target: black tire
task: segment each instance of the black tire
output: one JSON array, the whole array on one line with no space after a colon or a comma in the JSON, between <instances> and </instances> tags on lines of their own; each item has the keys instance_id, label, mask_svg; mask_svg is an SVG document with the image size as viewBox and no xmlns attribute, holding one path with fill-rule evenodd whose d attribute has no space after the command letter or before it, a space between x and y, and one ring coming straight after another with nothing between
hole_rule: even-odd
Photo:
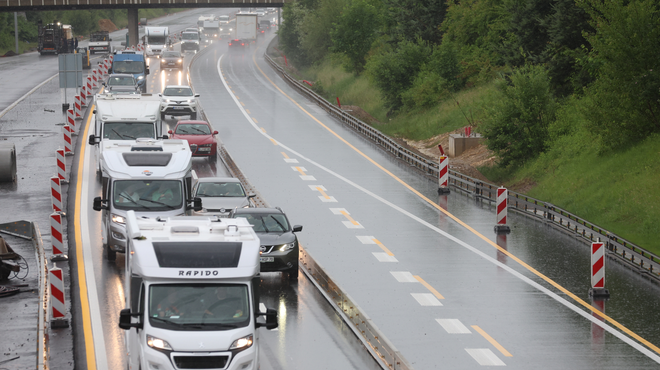
<instances>
[{"instance_id":1,"label":"black tire","mask_svg":"<svg viewBox=\"0 0 660 370\"><path fill-rule=\"evenodd\" d=\"M108 261L114 262L116 259L116 254L117 252L111 249L108 245L104 245L104 247L106 250L106 256Z\"/></svg>"},{"instance_id":2,"label":"black tire","mask_svg":"<svg viewBox=\"0 0 660 370\"><path fill-rule=\"evenodd\" d=\"M297 262L295 265L295 266L290 269L285 271L290 281L291 280L298 280L299 271L298 264Z\"/></svg>"}]
</instances>

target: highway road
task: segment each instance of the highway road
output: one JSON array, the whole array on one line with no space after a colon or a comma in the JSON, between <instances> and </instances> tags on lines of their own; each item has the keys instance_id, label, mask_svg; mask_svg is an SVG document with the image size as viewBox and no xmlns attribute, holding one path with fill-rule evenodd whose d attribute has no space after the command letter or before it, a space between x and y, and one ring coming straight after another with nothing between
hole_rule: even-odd
<instances>
[{"instance_id":1,"label":"highway road","mask_svg":"<svg viewBox=\"0 0 660 370\"><path fill-rule=\"evenodd\" d=\"M613 295L607 302L593 302L588 298L590 250L575 240L535 222L510 214L511 235L497 238L492 229L495 222L494 209L458 192L438 197L435 184L342 125L281 80L262 58L272 33L244 52L230 52L222 41L211 45L196 55L189 72L161 71L152 63L148 91L159 92L165 84L191 82L212 125L243 172L270 206L282 206L292 223L305 226L299 237L306 249L369 316L415 369L479 369L495 365L518 369L643 369L660 368L660 288L617 264L607 264L606 286ZM85 295L75 284L76 323L76 368L125 369L123 334L116 325L119 310L123 307L123 255L114 263L103 259L100 240L100 215L91 210L91 199L100 192L88 148L82 139L79 171L71 178L76 184L76 221L75 262L84 264ZM262 369L375 369L379 367L307 278L291 282L276 273L263 273L264 303L280 311L280 329L261 332ZM17 68L0 62L0 80L13 71L28 75L44 61L36 57ZM222 168L195 158L193 166L203 177L222 173ZM167 24L178 30L193 24L198 11L187 19L183 14Z\"/></svg>"}]
</instances>

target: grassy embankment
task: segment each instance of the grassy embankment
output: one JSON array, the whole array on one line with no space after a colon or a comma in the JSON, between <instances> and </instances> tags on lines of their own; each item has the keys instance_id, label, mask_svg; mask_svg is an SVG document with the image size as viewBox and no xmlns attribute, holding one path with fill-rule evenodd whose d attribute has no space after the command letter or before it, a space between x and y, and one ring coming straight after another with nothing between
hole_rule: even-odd
<instances>
[{"instance_id":1,"label":"grassy embankment","mask_svg":"<svg viewBox=\"0 0 660 370\"><path fill-rule=\"evenodd\" d=\"M578 127L572 134L558 138L548 151L522 168L507 171L496 168L480 168L481 172L493 182L515 189L522 184L534 184L526 194L565 209L606 229L660 256L660 189L656 188L660 179L660 135L653 136L629 150L598 154L597 139L583 129L583 120L577 103L564 105L560 116L562 122ZM376 127L387 135L416 140L421 140L465 126L470 122L478 124L496 89L492 83L464 90L456 94L454 98L426 111L410 112L388 118L379 93L364 76L356 77L344 71L338 64L327 61L319 65L299 72L301 78L316 82L317 88L330 101L335 102L335 97L339 97L342 105L358 105L382 123Z\"/></svg>"}]
</instances>

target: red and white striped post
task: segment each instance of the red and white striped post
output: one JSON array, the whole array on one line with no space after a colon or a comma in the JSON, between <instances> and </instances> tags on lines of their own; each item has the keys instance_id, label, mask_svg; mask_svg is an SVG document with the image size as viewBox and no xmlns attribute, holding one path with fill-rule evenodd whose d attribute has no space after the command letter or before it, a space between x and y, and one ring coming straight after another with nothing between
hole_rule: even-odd
<instances>
[{"instance_id":1,"label":"red and white striped post","mask_svg":"<svg viewBox=\"0 0 660 370\"><path fill-rule=\"evenodd\" d=\"M598 241L591 243L591 287L588 294L592 297L600 297L605 298L609 297L609 291L604 287L605 277L605 243Z\"/></svg>"},{"instance_id":2,"label":"red and white striped post","mask_svg":"<svg viewBox=\"0 0 660 370\"><path fill-rule=\"evenodd\" d=\"M108 59L104 59L103 62L103 75L107 75L108 74L109 66L109 61Z\"/></svg>"},{"instance_id":3,"label":"red and white striped post","mask_svg":"<svg viewBox=\"0 0 660 370\"><path fill-rule=\"evenodd\" d=\"M58 176L60 180L61 183L68 183L68 180L66 176L66 162L64 153L64 149L57 149L56 152L57 168L58 172Z\"/></svg>"},{"instance_id":4,"label":"red and white striped post","mask_svg":"<svg viewBox=\"0 0 660 370\"><path fill-rule=\"evenodd\" d=\"M68 256L62 253L64 252L63 243L63 236L62 219L63 215L60 213L52 213L50 216L51 229L52 251L51 261L64 261L68 260Z\"/></svg>"},{"instance_id":5,"label":"red and white striped post","mask_svg":"<svg viewBox=\"0 0 660 370\"><path fill-rule=\"evenodd\" d=\"M63 212L62 198L62 194L61 185L59 177L55 176L56 177L51 177L50 181L51 185L51 193L52 207L53 211L58 213Z\"/></svg>"},{"instance_id":6,"label":"red and white striped post","mask_svg":"<svg viewBox=\"0 0 660 370\"><path fill-rule=\"evenodd\" d=\"M74 101L74 105L75 119L78 120L78 119L82 120L83 116L82 115L82 110L81 99L80 95L76 95Z\"/></svg>"},{"instance_id":7,"label":"red and white striped post","mask_svg":"<svg viewBox=\"0 0 660 370\"><path fill-rule=\"evenodd\" d=\"M57 267L54 267L49 270L49 276L51 316L51 328L57 328L68 327L68 322L66 319L66 311L65 292L63 280L63 274L61 269Z\"/></svg>"},{"instance_id":8,"label":"red and white striped post","mask_svg":"<svg viewBox=\"0 0 660 370\"><path fill-rule=\"evenodd\" d=\"M75 120L74 109L72 108L67 110L67 117L66 124L74 128L74 132L75 130Z\"/></svg>"},{"instance_id":9,"label":"red and white striped post","mask_svg":"<svg viewBox=\"0 0 660 370\"><path fill-rule=\"evenodd\" d=\"M84 82L83 84L80 91L80 102L82 107L87 107L87 97L88 95L86 85Z\"/></svg>"},{"instance_id":10,"label":"red and white striped post","mask_svg":"<svg viewBox=\"0 0 660 370\"><path fill-rule=\"evenodd\" d=\"M505 187L501 187L497 189L496 209L497 211L497 223L494 228L494 230L497 234L502 233L509 233L510 229L507 223L507 217L508 195L508 191Z\"/></svg>"},{"instance_id":11,"label":"red and white striped post","mask_svg":"<svg viewBox=\"0 0 660 370\"><path fill-rule=\"evenodd\" d=\"M64 147L65 155L72 155L74 154L73 150L72 143L71 135L73 130L70 125L64 125L63 128L63 132L65 148Z\"/></svg>"},{"instance_id":12,"label":"red and white striped post","mask_svg":"<svg viewBox=\"0 0 660 370\"><path fill-rule=\"evenodd\" d=\"M438 193L439 195L446 194L450 193L450 191L448 183L449 173L448 174L449 162L448 157L443 150L442 145L438 145L438 148L441 154L439 158L439 174L438 178L439 182Z\"/></svg>"},{"instance_id":13,"label":"red and white striped post","mask_svg":"<svg viewBox=\"0 0 660 370\"><path fill-rule=\"evenodd\" d=\"M95 89L99 87L100 81L99 76L99 72L98 68L96 68L92 70L92 76L93 88Z\"/></svg>"},{"instance_id":14,"label":"red and white striped post","mask_svg":"<svg viewBox=\"0 0 660 370\"><path fill-rule=\"evenodd\" d=\"M93 88L92 76L91 74L87 76L87 77L85 85L87 90L87 96L90 98L92 98Z\"/></svg>"}]
</instances>

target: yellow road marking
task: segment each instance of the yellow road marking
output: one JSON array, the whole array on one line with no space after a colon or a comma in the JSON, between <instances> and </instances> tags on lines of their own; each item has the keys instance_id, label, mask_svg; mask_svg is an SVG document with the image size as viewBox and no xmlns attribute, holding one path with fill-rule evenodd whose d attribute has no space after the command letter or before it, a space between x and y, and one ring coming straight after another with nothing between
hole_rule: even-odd
<instances>
[{"instance_id":1,"label":"yellow road marking","mask_svg":"<svg viewBox=\"0 0 660 370\"><path fill-rule=\"evenodd\" d=\"M244 106L246 105L242 102L239 103L243 106Z\"/></svg>"},{"instance_id":2,"label":"yellow road marking","mask_svg":"<svg viewBox=\"0 0 660 370\"><path fill-rule=\"evenodd\" d=\"M301 167L295 167L295 168L302 176L306 176L305 172L303 171Z\"/></svg>"},{"instance_id":3,"label":"yellow road marking","mask_svg":"<svg viewBox=\"0 0 660 370\"><path fill-rule=\"evenodd\" d=\"M278 145L277 141L272 138L270 140L274 145Z\"/></svg>"},{"instance_id":4,"label":"yellow road marking","mask_svg":"<svg viewBox=\"0 0 660 370\"><path fill-rule=\"evenodd\" d=\"M359 223L352 218L346 211L340 211L340 213L346 217L353 225L359 225Z\"/></svg>"},{"instance_id":5,"label":"yellow road marking","mask_svg":"<svg viewBox=\"0 0 660 370\"><path fill-rule=\"evenodd\" d=\"M265 128L261 127L260 129L263 133L267 133L266 132Z\"/></svg>"},{"instance_id":6,"label":"yellow road marking","mask_svg":"<svg viewBox=\"0 0 660 370\"><path fill-rule=\"evenodd\" d=\"M371 239L383 250L387 253L386 254L390 256L394 256L394 254L379 241L379 240L375 238Z\"/></svg>"},{"instance_id":7,"label":"yellow road marking","mask_svg":"<svg viewBox=\"0 0 660 370\"><path fill-rule=\"evenodd\" d=\"M595 313L604 318L613 325L660 355L660 348L640 336L605 314L559 284L538 271L508 251L489 239L425 196L372 159L347 141L307 111L297 102L277 86L265 73L258 65L253 53L253 61L256 67L265 78L282 94L313 120L345 144L385 173L391 177L427 203L449 217L475 235L531 272L571 298L589 311Z\"/></svg>"},{"instance_id":8,"label":"yellow road marking","mask_svg":"<svg viewBox=\"0 0 660 370\"><path fill-rule=\"evenodd\" d=\"M250 113L249 109L245 109L245 110L249 116L250 114L251 116L251 111Z\"/></svg>"},{"instance_id":9,"label":"yellow road marking","mask_svg":"<svg viewBox=\"0 0 660 370\"><path fill-rule=\"evenodd\" d=\"M85 268L82 250L83 245L80 227L81 223L81 212L77 211L75 215L75 225L77 225L75 233L76 256L78 267L79 294L81 305L81 312L85 345L85 351L87 362L87 369L92 370L96 370L96 360L91 325L87 287L87 282L85 276ZM83 165L86 148L86 144L84 140L83 141L78 162L78 180L76 186L76 191L75 210L81 210ZM90 114L84 132L83 138L89 137L88 136L92 114ZM92 105L88 111L92 112L95 110L95 105Z\"/></svg>"},{"instance_id":10,"label":"yellow road marking","mask_svg":"<svg viewBox=\"0 0 660 370\"><path fill-rule=\"evenodd\" d=\"M482 329L478 326L476 325L472 325L471 327L478 332L488 341L504 355L504 356L509 357L513 357L511 353L510 353L502 346L489 335Z\"/></svg>"},{"instance_id":11,"label":"yellow road marking","mask_svg":"<svg viewBox=\"0 0 660 370\"><path fill-rule=\"evenodd\" d=\"M281 153L284 157L285 159L289 159L289 157L285 152L281 152Z\"/></svg>"},{"instance_id":12,"label":"yellow road marking","mask_svg":"<svg viewBox=\"0 0 660 370\"><path fill-rule=\"evenodd\" d=\"M417 275L412 276L417 280L429 290L436 298L440 299L444 299L444 297L434 288L428 283L419 276Z\"/></svg>"},{"instance_id":13,"label":"yellow road marking","mask_svg":"<svg viewBox=\"0 0 660 370\"><path fill-rule=\"evenodd\" d=\"M317 190L322 194L325 199L330 199L330 197L325 193L321 187L316 187L316 191Z\"/></svg>"},{"instance_id":14,"label":"yellow road marking","mask_svg":"<svg viewBox=\"0 0 660 370\"><path fill-rule=\"evenodd\" d=\"M251 117L254 122L258 124L258 122L256 118L252 117Z\"/></svg>"}]
</instances>

